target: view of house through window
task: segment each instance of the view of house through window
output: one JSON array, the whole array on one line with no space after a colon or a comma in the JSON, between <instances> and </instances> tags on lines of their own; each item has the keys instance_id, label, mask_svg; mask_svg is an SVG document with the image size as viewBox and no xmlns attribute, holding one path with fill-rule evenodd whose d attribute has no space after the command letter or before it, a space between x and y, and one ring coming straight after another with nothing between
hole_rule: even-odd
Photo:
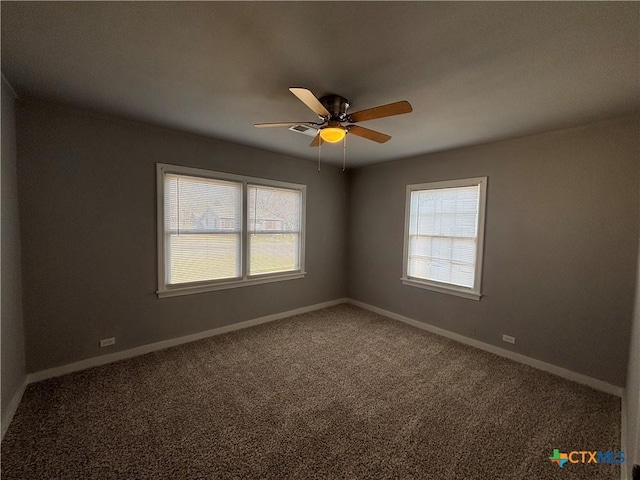
<instances>
[{"instance_id":1,"label":"view of house through window","mask_svg":"<svg viewBox=\"0 0 640 480\"><path fill-rule=\"evenodd\" d=\"M165 174L165 248L168 261L167 284L176 284L241 277L241 223L242 183L173 174Z\"/></svg>"},{"instance_id":2,"label":"view of house through window","mask_svg":"<svg viewBox=\"0 0 640 480\"><path fill-rule=\"evenodd\" d=\"M248 205L249 209L249 275L299 270L300 255L299 257L301 229L300 212L302 191L298 190L249 185Z\"/></svg>"},{"instance_id":3,"label":"view of house through window","mask_svg":"<svg viewBox=\"0 0 640 480\"><path fill-rule=\"evenodd\" d=\"M253 279L263 279L288 273L303 273L304 209L305 186L168 165L159 165L159 187L162 199L159 203L159 214L163 215L159 239L159 293L176 288L200 287L208 285L217 286L250 284Z\"/></svg>"},{"instance_id":4,"label":"view of house through window","mask_svg":"<svg viewBox=\"0 0 640 480\"><path fill-rule=\"evenodd\" d=\"M405 274L403 279L413 283L470 293L479 295L486 183L486 178L480 178L446 182L440 182L408 186L407 203L408 210L405 240Z\"/></svg>"}]
</instances>

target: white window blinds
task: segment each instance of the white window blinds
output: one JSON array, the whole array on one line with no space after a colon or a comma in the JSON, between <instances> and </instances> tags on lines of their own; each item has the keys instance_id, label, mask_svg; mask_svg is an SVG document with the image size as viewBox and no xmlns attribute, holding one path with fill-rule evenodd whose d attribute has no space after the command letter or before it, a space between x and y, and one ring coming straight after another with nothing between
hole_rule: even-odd
<instances>
[{"instance_id":1,"label":"white window blinds","mask_svg":"<svg viewBox=\"0 0 640 480\"><path fill-rule=\"evenodd\" d=\"M157 194L158 287L157 294L161 298L300 279L306 275L304 258L306 194L306 185L183 166L157 163L156 168Z\"/></svg>"},{"instance_id":2,"label":"white window blinds","mask_svg":"<svg viewBox=\"0 0 640 480\"><path fill-rule=\"evenodd\" d=\"M462 187L415 190L411 192L410 201L408 256L407 273L409 277L428 280L465 287L473 289L476 275L476 256L478 248L478 222L480 199L480 184Z\"/></svg>"},{"instance_id":3,"label":"white window blinds","mask_svg":"<svg viewBox=\"0 0 640 480\"><path fill-rule=\"evenodd\" d=\"M242 183L230 181L173 174L165 174L164 179L165 216L164 220L166 281L170 285L241 277L241 239Z\"/></svg>"},{"instance_id":4,"label":"white window blinds","mask_svg":"<svg viewBox=\"0 0 640 480\"><path fill-rule=\"evenodd\" d=\"M302 191L298 189L279 188L249 184L248 189L249 275L257 275L300 270L301 246L301 225Z\"/></svg>"}]
</instances>

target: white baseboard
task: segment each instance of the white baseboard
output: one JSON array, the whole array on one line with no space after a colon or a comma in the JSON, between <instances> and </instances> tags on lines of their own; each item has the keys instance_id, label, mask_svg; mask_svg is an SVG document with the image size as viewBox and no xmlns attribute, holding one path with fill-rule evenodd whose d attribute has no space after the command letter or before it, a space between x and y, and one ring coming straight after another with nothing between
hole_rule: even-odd
<instances>
[{"instance_id":1,"label":"white baseboard","mask_svg":"<svg viewBox=\"0 0 640 480\"><path fill-rule=\"evenodd\" d=\"M126 350L91 358L77 362L32 373L27 375L27 383L32 383L86 369L106 364L187 343L237 330L321 309L347 302L346 298L333 300L252 319L225 326L212 329L194 334L145 345Z\"/></svg>"},{"instance_id":2,"label":"white baseboard","mask_svg":"<svg viewBox=\"0 0 640 480\"><path fill-rule=\"evenodd\" d=\"M269 315L177 338L145 345L131 349L91 358L77 362L33 373L27 375L27 384L106 364L214 336L237 330L344 303L349 303L410 325L462 343L562 377L567 379L622 398L624 389L606 382L514 352L504 349L443 329L410 318L378 307L355 300L346 298L342 298L292 310Z\"/></svg>"},{"instance_id":3,"label":"white baseboard","mask_svg":"<svg viewBox=\"0 0 640 480\"><path fill-rule=\"evenodd\" d=\"M520 354L504 349L400 315L369 304L346 298L342 298L296 309L260 317L186 336L145 345L131 349L91 358L70 364L33 373L27 375L26 382L13 398L6 417L2 419L2 437L6 431L17 409L27 384L106 364L214 336L301 314L344 303L349 303L387 317L462 343L512 360L619 397L623 397L624 388ZM623 416L626 416L625 405L623 401ZM624 436L622 441L626 443Z\"/></svg>"},{"instance_id":4,"label":"white baseboard","mask_svg":"<svg viewBox=\"0 0 640 480\"><path fill-rule=\"evenodd\" d=\"M1 428L0 441L3 439L14 416L22 399L24 393L27 385L26 379L25 381L19 388L15 393L4 416L1 420Z\"/></svg>"},{"instance_id":5,"label":"white baseboard","mask_svg":"<svg viewBox=\"0 0 640 480\"><path fill-rule=\"evenodd\" d=\"M608 383L600 380L520 354L501 348L455 333L391 312L375 306L351 299L349 299L348 303L371 311L390 318L430 332L459 342L515 361L535 368L590 387L597 390L620 397L623 397L623 388Z\"/></svg>"}]
</instances>

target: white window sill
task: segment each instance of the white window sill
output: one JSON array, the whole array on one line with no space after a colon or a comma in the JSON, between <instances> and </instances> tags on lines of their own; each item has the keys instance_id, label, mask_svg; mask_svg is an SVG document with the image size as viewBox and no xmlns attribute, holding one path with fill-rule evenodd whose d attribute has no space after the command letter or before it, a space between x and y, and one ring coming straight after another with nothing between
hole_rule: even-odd
<instances>
[{"instance_id":1,"label":"white window sill","mask_svg":"<svg viewBox=\"0 0 640 480\"><path fill-rule=\"evenodd\" d=\"M448 286L444 284L436 284L411 278L401 278L402 284L410 286L425 289L437 292L461 297L474 300L479 301L482 296L480 293L472 291L468 289L458 288L454 286Z\"/></svg>"},{"instance_id":2,"label":"white window sill","mask_svg":"<svg viewBox=\"0 0 640 480\"><path fill-rule=\"evenodd\" d=\"M158 298L162 298L203 293L213 291L237 288L267 283L297 279L303 278L307 272L294 272L292 273L277 274L266 276L257 276L246 279L234 280L212 284L168 287L156 292Z\"/></svg>"}]
</instances>

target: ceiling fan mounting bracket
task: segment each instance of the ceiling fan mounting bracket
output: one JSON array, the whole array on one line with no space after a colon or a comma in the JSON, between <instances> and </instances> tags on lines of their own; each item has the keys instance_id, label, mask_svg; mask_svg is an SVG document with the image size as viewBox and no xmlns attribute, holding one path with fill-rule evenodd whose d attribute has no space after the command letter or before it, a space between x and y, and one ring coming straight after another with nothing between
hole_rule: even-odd
<instances>
[{"instance_id":1,"label":"ceiling fan mounting bracket","mask_svg":"<svg viewBox=\"0 0 640 480\"><path fill-rule=\"evenodd\" d=\"M324 107L331 113L331 117L327 120L342 122L346 121L347 117L347 110L349 107L349 101L345 98L338 95L331 94L321 97L319 100Z\"/></svg>"}]
</instances>

